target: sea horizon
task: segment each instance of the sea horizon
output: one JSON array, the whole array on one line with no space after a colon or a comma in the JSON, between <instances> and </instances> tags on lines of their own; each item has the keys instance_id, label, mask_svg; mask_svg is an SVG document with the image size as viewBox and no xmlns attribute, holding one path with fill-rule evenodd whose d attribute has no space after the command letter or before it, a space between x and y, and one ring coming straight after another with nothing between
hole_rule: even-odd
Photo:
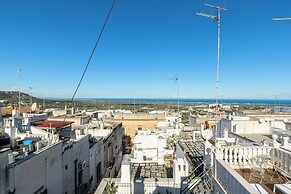
<instances>
[{"instance_id":1,"label":"sea horizon","mask_svg":"<svg viewBox=\"0 0 291 194\"><path fill-rule=\"evenodd\" d=\"M291 105L291 99L234 99L226 98L224 99L219 99L218 102L224 104L247 104L266 105ZM169 102L177 102L178 98L76 98L76 100L80 100L80 101L84 100L97 101L108 101L127 102L160 102L164 103ZM180 103L202 103L200 104L207 103L215 103L217 99L209 98L181 98L179 99Z\"/></svg>"}]
</instances>

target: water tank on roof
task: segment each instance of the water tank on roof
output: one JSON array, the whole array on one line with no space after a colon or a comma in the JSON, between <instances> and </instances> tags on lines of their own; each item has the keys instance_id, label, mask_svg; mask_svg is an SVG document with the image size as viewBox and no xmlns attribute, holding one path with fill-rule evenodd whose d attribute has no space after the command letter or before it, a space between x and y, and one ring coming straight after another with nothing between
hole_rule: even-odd
<instances>
[{"instance_id":1,"label":"water tank on roof","mask_svg":"<svg viewBox=\"0 0 291 194\"><path fill-rule=\"evenodd\" d=\"M31 140L23 140L23 144L26 145L31 145L33 141Z\"/></svg>"}]
</instances>

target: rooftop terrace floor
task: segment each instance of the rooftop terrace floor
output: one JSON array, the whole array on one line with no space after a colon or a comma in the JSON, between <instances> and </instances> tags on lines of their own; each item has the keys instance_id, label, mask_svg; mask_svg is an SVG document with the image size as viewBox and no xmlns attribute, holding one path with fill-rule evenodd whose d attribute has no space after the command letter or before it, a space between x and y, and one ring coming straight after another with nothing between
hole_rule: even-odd
<instances>
[{"instance_id":1,"label":"rooftop terrace floor","mask_svg":"<svg viewBox=\"0 0 291 194\"><path fill-rule=\"evenodd\" d=\"M192 140L190 141L185 141L181 140L183 141L179 141L179 143L185 154L187 158L187 159L190 163L189 168L190 166L190 172L197 167L203 162L203 157L204 153L203 152L203 142L201 141L193 142ZM201 171L203 168L202 166L202 168Z\"/></svg>"},{"instance_id":2,"label":"rooftop terrace floor","mask_svg":"<svg viewBox=\"0 0 291 194\"><path fill-rule=\"evenodd\" d=\"M247 181L252 184L259 184L269 193L273 193L273 190L274 184L282 184L286 183L290 181L291 180L281 174L277 171L272 169L264 169L262 172L250 169L236 169L237 172Z\"/></svg>"},{"instance_id":3,"label":"rooftop terrace floor","mask_svg":"<svg viewBox=\"0 0 291 194\"><path fill-rule=\"evenodd\" d=\"M134 178L173 178L173 172L172 168L169 168L164 165L160 165L156 163L134 163L132 164L131 165L131 177Z\"/></svg>"}]
</instances>

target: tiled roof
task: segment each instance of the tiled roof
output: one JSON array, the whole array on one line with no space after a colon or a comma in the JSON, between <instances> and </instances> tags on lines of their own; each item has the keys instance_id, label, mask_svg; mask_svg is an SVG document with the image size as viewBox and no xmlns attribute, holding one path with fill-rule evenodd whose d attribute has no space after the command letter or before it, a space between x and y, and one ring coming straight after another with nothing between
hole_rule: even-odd
<instances>
[{"instance_id":1,"label":"tiled roof","mask_svg":"<svg viewBox=\"0 0 291 194\"><path fill-rule=\"evenodd\" d=\"M46 120L44 121L38 121L31 124L34 126L40 128L61 128L71 124L75 122L65 121L60 121L50 120Z\"/></svg>"}]
</instances>

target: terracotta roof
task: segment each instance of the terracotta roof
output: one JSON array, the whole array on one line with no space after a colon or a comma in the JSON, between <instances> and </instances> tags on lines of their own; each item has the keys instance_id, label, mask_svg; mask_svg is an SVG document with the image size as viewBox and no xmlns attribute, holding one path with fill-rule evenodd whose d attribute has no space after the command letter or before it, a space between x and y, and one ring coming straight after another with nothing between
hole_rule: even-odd
<instances>
[{"instance_id":1,"label":"terracotta roof","mask_svg":"<svg viewBox=\"0 0 291 194\"><path fill-rule=\"evenodd\" d=\"M71 124L75 122L65 121L60 121L50 120L46 120L44 121L39 121L32 123L33 126L41 128L61 128Z\"/></svg>"},{"instance_id":2,"label":"terracotta roof","mask_svg":"<svg viewBox=\"0 0 291 194\"><path fill-rule=\"evenodd\" d=\"M12 112L13 108L8 108L4 107L6 108L2 108L2 114L5 115L12 115ZM20 113L30 113L31 112L31 108L29 107L20 107Z\"/></svg>"}]
</instances>

